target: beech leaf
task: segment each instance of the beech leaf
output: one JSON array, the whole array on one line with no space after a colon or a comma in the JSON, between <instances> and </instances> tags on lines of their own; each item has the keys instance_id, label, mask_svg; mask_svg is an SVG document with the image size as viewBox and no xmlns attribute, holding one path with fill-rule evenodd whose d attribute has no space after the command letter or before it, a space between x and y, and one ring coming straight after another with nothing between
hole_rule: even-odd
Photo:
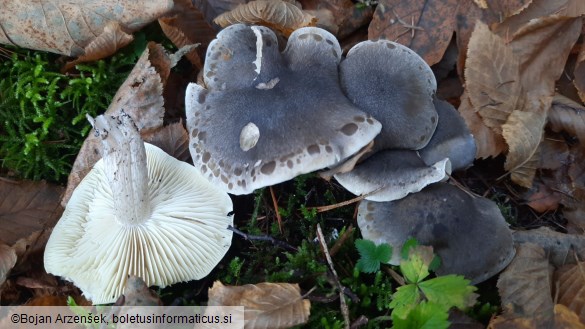
<instances>
[{"instance_id":1,"label":"beech leaf","mask_svg":"<svg viewBox=\"0 0 585 329\"><path fill-rule=\"evenodd\" d=\"M585 146L585 106L582 105L570 99L559 94L555 94L552 102L552 106L548 116L550 126L552 130L556 132L564 131L572 136L576 136L581 144Z\"/></svg>"},{"instance_id":2,"label":"beech leaf","mask_svg":"<svg viewBox=\"0 0 585 329\"><path fill-rule=\"evenodd\" d=\"M509 152L504 167L507 171L511 172L512 181L524 187L530 188L539 162L539 158L536 154L543 135L543 129L546 119L546 114L542 112L538 113L534 112L526 112L517 110L512 112L508 120L502 127L502 134L504 138L509 146Z\"/></svg>"},{"instance_id":3,"label":"beech leaf","mask_svg":"<svg viewBox=\"0 0 585 329\"><path fill-rule=\"evenodd\" d=\"M516 256L504 272L502 272L498 281L497 285L501 298L504 311L504 315L537 320L536 322L542 324L542 328L549 327L553 320L553 309L554 305L551 295L551 289L550 285L552 273L552 267L549 263L544 250L540 246L530 243L524 243L518 246Z\"/></svg>"},{"instance_id":4,"label":"beech leaf","mask_svg":"<svg viewBox=\"0 0 585 329\"><path fill-rule=\"evenodd\" d=\"M558 269L555 274L556 280L556 293L558 296L558 303L563 304L578 315L581 321L585 324L585 262L579 262L575 264L566 265Z\"/></svg>"},{"instance_id":5,"label":"beech leaf","mask_svg":"<svg viewBox=\"0 0 585 329\"><path fill-rule=\"evenodd\" d=\"M75 57L83 55L91 57L100 57L95 54L109 55L123 44L127 40L109 36L110 33L118 34L123 30L130 32L136 31L170 11L173 6L173 0L148 0L144 1L120 0L87 1L81 0L23 0L21 1L3 1L0 13L0 43L52 52ZM96 47L96 43L88 47L97 38L103 39L98 44L105 47ZM116 23L121 28L116 28L111 25ZM117 44L121 40L122 44Z\"/></svg>"},{"instance_id":6,"label":"beech leaf","mask_svg":"<svg viewBox=\"0 0 585 329\"><path fill-rule=\"evenodd\" d=\"M61 214L62 210L59 204L59 198L63 191L62 187L49 184L43 181L37 182L30 181L8 182L0 179L0 244L4 243L10 246L14 245L19 240L28 237L46 228L52 227L58 220Z\"/></svg>"},{"instance_id":7,"label":"beech leaf","mask_svg":"<svg viewBox=\"0 0 585 329\"><path fill-rule=\"evenodd\" d=\"M434 1L422 0L411 1L407 0L380 0L368 30L368 38L372 40L385 39L398 42L412 49L418 54L430 65L439 63L449 44L456 26L456 14L459 1L453 0L438 0Z\"/></svg>"},{"instance_id":8,"label":"beech leaf","mask_svg":"<svg viewBox=\"0 0 585 329\"><path fill-rule=\"evenodd\" d=\"M484 123L496 132L501 133L501 127L506 121L511 112L517 108L521 92L521 87L519 79L519 60L513 53L512 49L505 43L503 39L491 32L485 23L477 22L469 42L465 72L466 86L471 103L482 118Z\"/></svg>"},{"instance_id":9,"label":"beech leaf","mask_svg":"<svg viewBox=\"0 0 585 329\"><path fill-rule=\"evenodd\" d=\"M305 323L308 319L310 312L310 301L302 298L298 284L282 283L270 283L266 282L257 284L251 284L240 286L224 286L220 281L215 281L208 293L209 297L208 306L245 306L245 329L258 328L286 328Z\"/></svg>"},{"instance_id":10,"label":"beech leaf","mask_svg":"<svg viewBox=\"0 0 585 329\"><path fill-rule=\"evenodd\" d=\"M234 9L215 18L214 22L222 27L226 27L234 24L241 23L253 25L263 25L277 30L287 36L295 30L307 26L315 26L316 22L316 18L312 15L308 14L291 2L279 0L256 0L248 3L240 5Z\"/></svg>"}]
</instances>

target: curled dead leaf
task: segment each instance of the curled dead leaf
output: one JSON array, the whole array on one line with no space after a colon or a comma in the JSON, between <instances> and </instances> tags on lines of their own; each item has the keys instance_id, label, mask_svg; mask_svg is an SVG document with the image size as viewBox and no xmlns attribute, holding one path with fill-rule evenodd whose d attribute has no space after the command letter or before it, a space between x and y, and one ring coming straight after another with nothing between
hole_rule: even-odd
<instances>
[{"instance_id":1,"label":"curled dead leaf","mask_svg":"<svg viewBox=\"0 0 585 329\"><path fill-rule=\"evenodd\" d=\"M503 125L512 111L518 109L521 95L521 87L519 75L519 60L513 53L512 49L498 36L490 31L486 24L478 21L472 34L468 45L467 58L465 66L465 82L469 98L475 110L482 118L486 126L501 134Z\"/></svg>"},{"instance_id":2,"label":"curled dead leaf","mask_svg":"<svg viewBox=\"0 0 585 329\"><path fill-rule=\"evenodd\" d=\"M227 27L227 26L239 23L260 25L264 25L277 30L287 36L295 30L307 26L315 26L316 22L316 18L300 9L292 2L277 0L256 0L248 3L240 5L234 9L215 18L214 22L222 27Z\"/></svg>"},{"instance_id":3,"label":"curled dead leaf","mask_svg":"<svg viewBox=\"0 0 585 329\"><path fill-rule=\"evenodd\" d=\"M302 298L298 284L280 283L268 283L266 282L253 285L251 284L240 286L224 286L220 281L215 281L212 288L209 291L209 306L245 306L245 329L258 328L286 328L305 323L308 319L310 312L310 301Z\"/></svg>"},{"instance_id":4,"label":"curled dead leaf","mask_svg":"<svg viewBox=\"0 0 585 329\"><path fill-rule=\"evenodd\" d=\"M564 131L573 136L576 136L581 144L585 147L585 106L574 101L560 94L556 94L553 98L551 109L548 116L550 127L553 131L557 132Z\"/></svg>"}]
</instances>

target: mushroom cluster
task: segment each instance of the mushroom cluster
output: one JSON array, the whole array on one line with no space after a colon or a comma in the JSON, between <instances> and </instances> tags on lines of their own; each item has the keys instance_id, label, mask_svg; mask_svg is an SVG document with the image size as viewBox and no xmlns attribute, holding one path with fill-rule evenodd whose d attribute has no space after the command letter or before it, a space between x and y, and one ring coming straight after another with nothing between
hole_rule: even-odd
<instances>
[{"instance_id":1,"label":"mushroom cluster","mask_svg":"<svg viewBox=\"0 0 585 329\"><path fill-rule=\"evenodd\" d=\"M448 103L435 98L436 82L432 71L422 58L408 48L397 43L384 40L362 42L353 47L344 59L337 39L327 31L313 27L300 28L292 33L283 52L279 51L278 40L274 33L266 27L237 24L222 30L208 48L201 83L188 85L186 97L187 127L190 133L190 150L195 167L214 184L231 194L248 194L256 189L289 180L298 175L330 167L342 167L334 175L338 182L355 195L367 194L366 201L360 207L360 226L365 237L368 231L379 232L368 237L379 243L389 242L397 251L410 235L434 246L447 260L442 271L461 273L478 282L497 272L510 261L514 252L509 229L489 200L472 198L465 199L458 190L439 182L447 180L452 170L465 169L472 164L476 151L475 142L459 113ZM483 229L488 222L494 235L485 245L486 257L464 253L461 260L453 261L448 253L468 247L465 241L486 239ZM399 224L385 220L395 207L393 203L406 197L414 205L405 212L413 217ZM392 229L395 225L409 227L398 231L399 237L376 237L386 227ZM426 199L439 196L445 202L432 202L434 208L424 204ZM457 201L470 207L457 212L453 210ZM375 215L366 211L376 209L376 220L365 220ZM488 260L481 265L477 257Z\"/></svg>"},{"instance_id":2,"label":"mushroom cluster","mask_svg":"<svg viewBox=\"0 0 585 329\"><path fill-rule=\"evenodd\" d=\"M199 279L207 275L223 257L231 244L232 233L227 227L233 223L231 198L225 193L214 187L193 167L170 156L155 146L143 142L136 127L128 115L123 114L119 117L101 116L90 120L98 136L102 138L105 153L74 191L61 218L55 227L46 246L44 261L46 271L72 281L95 304L112 303L121 295L129 274L139 276L149 285L165 286L178 282Z\"/></svg>"}]
</instances>

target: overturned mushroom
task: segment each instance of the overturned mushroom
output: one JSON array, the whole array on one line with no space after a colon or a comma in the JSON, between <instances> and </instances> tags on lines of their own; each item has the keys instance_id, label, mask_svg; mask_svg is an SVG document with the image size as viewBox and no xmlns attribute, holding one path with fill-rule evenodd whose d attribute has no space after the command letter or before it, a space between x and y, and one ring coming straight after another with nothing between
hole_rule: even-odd
<instances>
[{"instance_id":1,"label":"overturned mushroom","mask_svg":"<svg viewBox=\"0 0 585 329\"><path fill-rule=\"evenodd\" d=\"M223 257L231 243L232 232L226 228L234 221L230 215L232 204L228 195L216 189L191 166L175 159L153 145L143 143L137 130L129 116L123 114L119 117L98 116L93 124L104 145L104 156L93 168L74 191L60 220L54 229L46 247L44 262L47 271L71 281L82 290L85 296L97 304L114 302L123 292L123 288L129 275L139 276L149 285L165 286L177 282L199 279L207 275Z\"/></svg>"},{"instance_id":2,"label":"overturned mushroom","mask_svg":"<svg viewBox=\"0 0 585 329\"><path fill-rule=\"evenodd\" d=\"M441 275L453 273L463 275L475 284L486 280L506 267L515 254L511 232L496 204L485 198L473 197L453 186L445 183L438 183L427 187L418 193L412 194L400 200L389 202L362 201L358 210L358 224L364 238L379 244L388 242L393 248L393 255L389 263L397 265L400 261L400 253L403 243L413 236L420 244L432 246L441 259L441 266L436 272Z\"/></svg>"},{"instance_id":3,"label":"overturned mushroom","mask_svg":"<svg viewBox=\"0 0 585 329\"><path fill-rule=\"evenodd\" d=\"M247 26L239 24L225 28L209 46L203 74L205 86L190 84L187 90L186 101L187 126L190 133L190 151L196 168L213 183L232 194L248 194L258 188L282 182L301 174L310 172L334 165L354 154L374 139L381 129L380 123L354 105L343 93L339 84L338 65L341 59L341 49L334 36L320 28L303 28L293 32L283 53L279 52L277 38L270 29L259 26Z\"/></svg>"}]
</instances>

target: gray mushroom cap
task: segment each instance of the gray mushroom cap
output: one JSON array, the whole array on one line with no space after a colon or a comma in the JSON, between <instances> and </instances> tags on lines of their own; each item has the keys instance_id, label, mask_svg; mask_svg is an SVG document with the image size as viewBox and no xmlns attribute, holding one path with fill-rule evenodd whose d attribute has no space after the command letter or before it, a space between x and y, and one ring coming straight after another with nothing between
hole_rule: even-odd
<instances>
[{"instance_id":1,"label":"gray mushroom cap","mask_svg":"<svg viewBox=\"0 0 585 329\"><path fill-rule=\"evenodd\" d=\"M418 193L412 194L400 200L389 202L362 201L358 210L358 224L364 238L379 244L388 242L393 248L393 255L389 263L397 265L400 261L400 252L405 241L413 236L420 244L433 246L436 253L441 257L442 265L437 271L438 275L451 274L460 274L471 280L473 284L481 282L496 274L508 265L515 253L511 231L494 202L484 198L474 198L454 186L444 183L438 183L427 187Z\"/></svg>"},{"instance_id":2,"label":"gray mushroom cap","mask_svg":"<svg viewBox=\"0 0 585 329\"><path fill-rule=\"evenodd\" d=\"M406 149L417 150L422 148L429 142L437 124L437 114L432 101L436 90L436 81L432 71L425 61L413 51L406 47L397 43L385 40L361 42L352 48L340 65L340 72L342 88L354 104L380 121L382 125L382 130L380 134L375 140L374 150L387 149Z\"/></svg>"},{"instance_id":3,"label":"gray mushroom cap","mask_svg":"<svg viewBox=\"0 0 585 329\"><path fill-rule=\"evenodd\" d=\"M356 195L370 194L365 200L378 201L391 201L400 199L411 193L416 193L428 185L447 179L447 174L451 172L449 159L445 158L427 166L414 150L384 150L378 152L365 160L348 172L335 175L336 180L346 189Z\"/></svg>"},{"instance_id":4,"label":"gray mushroom cap","mask_svg":"<svg viewBox=\"0 0 585 329\"><path fill-rule=\"evenodd\" d=\"M235 194L248 194L258 188L282 182L301 174L310 172L334 165L347 158L369 143L380 132L381 126L372 116L363 112L344 95L340 87L337 66L341 58L341 49L334 36L320 28L302 28L292 33L284 52L280 53L275 35L270 29L257 26L250 27L238 24L225 28L209 46L203 75L207 89L196 84L189 84L186 97L187 126L190 133L190 149L194 164L208 179L228 192Z\"/></svg>"},{"instance_id":5,"label":"gray mushroom cap","mask_svg":"<svg viewBox=\"0 0 585 329\"><path fill-rule=\"evenodd\" d=\"M434 103L439 116L438 124L434 134L429 142L423 149L419 150L419 154L424 161L429 166L438 161L445 158L449 158L451 165L453 171L462 170L467 168L472 165L474 160L477 149L473 136L470 132L465 122L457 110L449 103L435 98Z\"/></svg>"}]
</instances>

